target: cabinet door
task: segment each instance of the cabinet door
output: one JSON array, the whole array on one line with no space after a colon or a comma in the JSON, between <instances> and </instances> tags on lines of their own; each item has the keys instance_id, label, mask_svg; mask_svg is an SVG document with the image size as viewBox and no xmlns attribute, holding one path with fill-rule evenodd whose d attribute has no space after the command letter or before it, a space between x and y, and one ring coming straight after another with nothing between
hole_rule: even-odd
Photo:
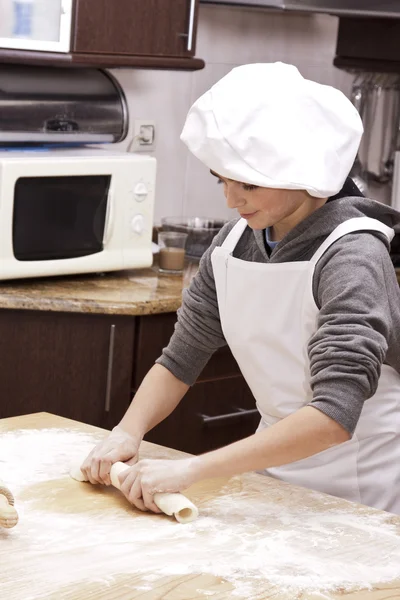
<instances>
[{"instance_id":1,"label":"cabinet door","mask_svg":"<svg viewBox=\"0 0 400 600\"><path fill-rule=\"evenodd\" d=\"M254 398L242 376L233 378L198 383L190 389L173 413L145 436L145 440L165 446L194 454L200 454L227 445L254 433L260 421L260 416L256 408Z\"/></svg>"},{"instance_id":2,"label":"cabinet door","mask_svg":"<svg viewBox=\"0 0 400 600\"><path fill-rule=\"evenodd\" d=\"M73 39L73 51L80 53L94 53L128 55L149 55L177 57L182 56L190 56L194 55L198 0L76 0L76 6L75 29Z\"/></svg>"},{"instance_id":3,"label":"cabinet door","mask_svg":"<svg viewBox=\"0 0 400 600\"><path fill-rule=\"evenodd\" d=\"M175 411L165 420L146 435L145 440L191 453L197 454L226 445L254 433L260 419L253 397L228 347L224 347L217 351L206 366L195 384L188 392ZM146 374L167 344L173 331L176 318L176 314L161 314L139 318L136 341L136 351L132 385L134 393Z\"/></svg>"},{"instance_id":4,"label":"cabinet door","mask_svg":"<svg viewBox=\"0 0 400 600\"><path fill-rule=\"evenodd\" d=\"M155 360L161 355L163 348L167 346L170 338L173 333L176 320L176 314L172 313L167 313L143 317L138 320L137 335L137 354L135 358L134 369L133 373L134 379L132 383L133 389L137 388L150 368L154 365ZM227 345L216 352L205 367L199 377L198 382L229 378L241 376L239 368Z\"/></svg>"},{"instance_id":5,"label":"cabinet door","mask_svg":"<svg viewBox=\"0 0 400 600\"><path fill-rule=\"evenodd\" d=\"M121 418L130 402L130 388L133 353L134 319L64 313L54 313L1 310L0 315L0 418L44 411L103 427L110 428Z\"/></svg>"}]
</instances>

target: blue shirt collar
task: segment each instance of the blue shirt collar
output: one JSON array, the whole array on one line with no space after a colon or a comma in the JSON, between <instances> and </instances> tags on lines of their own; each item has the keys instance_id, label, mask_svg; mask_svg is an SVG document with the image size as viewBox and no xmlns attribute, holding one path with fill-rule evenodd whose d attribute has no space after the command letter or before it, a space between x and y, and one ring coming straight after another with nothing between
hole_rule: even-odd
<instances>
[{"instance_id":1,"label":"blue shirt collar","mask_svg":"<svg viewBox=\"0 0 400 600\"><path fill-rule=\"evenodd\" d=\"M265 231L265 239L267 244L270 248L272 250L274 249L279 242L280 241L274 241L270 240L269 236L270 234L270 228L266 228Z\"/></svg>"}]
</instances>

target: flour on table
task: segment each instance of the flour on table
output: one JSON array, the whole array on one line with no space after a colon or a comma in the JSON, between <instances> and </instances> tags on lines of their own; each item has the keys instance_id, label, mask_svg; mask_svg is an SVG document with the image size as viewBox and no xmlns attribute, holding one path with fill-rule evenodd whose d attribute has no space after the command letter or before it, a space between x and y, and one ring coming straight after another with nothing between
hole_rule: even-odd
<instances>
[{"instance_id":1,"label":"flour on table","mask_svg":"<svg viewBox=\"0 0 400 600\"><path fill-rule=\"evenodd\" d=\"M1 565L0 598L14 597L16 582L23 580L30 588L29 598L25 594L22 600L37 600L72 584L88 581L111 585L118 577L141 574L141 584L135 589L150 590L153 583L172 575L206 574L229 581L233 587L232 596L254 600L267 588L285 589L295 597L303 592L323 595L333 590L349 591L395 580L400 574L400 537L395 525L390 523L390 515L360 510L356 515L331 509L319 513L300 506L286 506L267 497L246 497L251 490L251 477L239 491L207 501L201 505L198 520L184 526L161 516L154 517L144 514L130 520L125 509L118 506L108 512L91 505L91 513L58 511L56 502L42 510L36 500L26 500L28 488L39 483L67 477L71 462L89 451L101 438L71 429L26 430L0 434L0 476L14 492L21 520L15 530L0 532L0 542L3 548L8 544L7 565ZM198 588L198 594L207 598L219 593ZM261 516L264 527L260 529L259 523Z\"/></svg>"},{"instance_id":2,"label":"flour on table","mask_svg":"<svg viewBox=\"0 0 400 600\"><path fill-rule=\"evenodd\" d=\"M95 444L104 436L97 436L72 430L49 428L50 429L37 430L27 429L0 433L0 472L7 481L8 486L12 489L14 494L19 490L40 482L57 479L67 476L72 462L81 459L85 454L90 452Z\"/></svg>"}]
</instances>

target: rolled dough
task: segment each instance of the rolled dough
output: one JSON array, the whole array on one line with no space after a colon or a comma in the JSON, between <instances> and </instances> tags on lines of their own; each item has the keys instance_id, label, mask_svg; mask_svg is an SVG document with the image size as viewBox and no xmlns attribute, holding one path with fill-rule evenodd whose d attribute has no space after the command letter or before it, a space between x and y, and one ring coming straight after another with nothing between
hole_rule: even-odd
<instances>
[{"instance_id":1,"label":"rolled dough","mask_svg":"<svg viewBox=\"0 0 400 600\"><path fill-rule=\"evenodd\" d=\"M14 506L14 498L11 492L1 480L0 483L0 527L10 528L14 527L18 521L18 514Z\"/></svg>"},{"instance_id":2,"label":"rolled dough","mask_svg":"<svg viewBox=\"0 0 400 600\"><path fill-rule=\"evenodd\" d=\"M183 523L188 523L196 519L199 515L197 507L186 497L180 493L156 493L154 496L154 502L161 511L169 516L173 515L178 522ZM128 468L127 465L121 462L117 462L111 467L110 477L112 485L120 490L120 485L118 477L122 472ZM80 466L83 461L78 464L73 465L70 471L70 476L77 481L88 481L81 471Z\"/></svg>"}]
</instances>

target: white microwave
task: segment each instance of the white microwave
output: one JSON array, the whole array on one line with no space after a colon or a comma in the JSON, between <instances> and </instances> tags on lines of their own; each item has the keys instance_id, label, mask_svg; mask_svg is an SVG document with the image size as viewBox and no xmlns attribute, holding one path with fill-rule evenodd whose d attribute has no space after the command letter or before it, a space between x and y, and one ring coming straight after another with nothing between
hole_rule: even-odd
<instances>
[{"instance_id":1,"label":"white microwave","mask_svg":"<svg viewBox=\"0 0 400 600\"><path fill-rule=\"evenodd\" d=\"M57 149L0 150L0 280L109 271L147 267L152 264L152 236L156 167L156 160L149 156L87 148L77 149Z\"/></svg>"}]
</instances>

